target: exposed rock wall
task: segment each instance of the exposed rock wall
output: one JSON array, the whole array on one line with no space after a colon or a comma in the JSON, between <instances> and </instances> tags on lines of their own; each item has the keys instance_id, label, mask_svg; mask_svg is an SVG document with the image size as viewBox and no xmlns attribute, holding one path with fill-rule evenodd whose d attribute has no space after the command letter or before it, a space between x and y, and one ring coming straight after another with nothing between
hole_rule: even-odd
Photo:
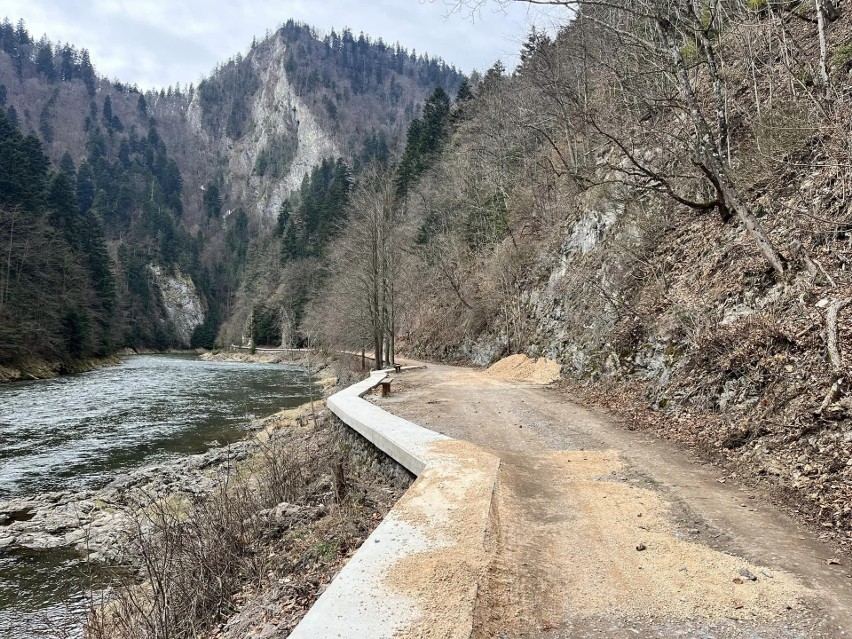
<instances>
[{"instance_id":1,"label":"exposed rock wall","mask_svg":"<svg viewBox=\"0 0 852 639\"><path fill-rule=\"evenodd\" d=\"M485 366L513 351L556 359L572 386L592 401L620 411L631 428L647 428L699 450L740 480L766 486L798 516L819 526L825 536L852 548L852 460L852 404L833 372L828 353L828 309L852 296L847 267L852 255L852 242L844 226L826 232L815 218L810 224L780 213L763 219L777 245L786 251L808 237L812 269L802 257L785 280L774 278L742 225L723 222L719 215L678 210L663 199L607 186L582 195L560 229L532 252L517 299L508 297L483 330L467 335L445 354ZM801 198L811 197L817 211L829 211L828 195L768 193L761 202L784 202L791 211ZM839 306L836 343L848 363L852 333L848 307ZM502 318L517 304L520 330L508 336Z\"/></svg>"},{"instance_id":2,"label":"exposed rock wall","mask_svg":"<svg viewBox=\"0 0 852 639\"><path fill-rule=\"evenodd\" d=\"M285 71L286 45L278 35L249 54L261 80L261 87L252 98L250 126L244 135L237 140L227 138L213 139L203 127L200 96L197 92L188 108L187 119L192 128L208 142L212 148L222 156L225 167L224 174L231 204L244 206L249 216L267 226L273 221L281 204L301 183L310 170L324 159L341 155L332 139L320 126L310 109L298 96ZM295 156L284 176L273 179L253 173L259 153L271 142L282 139L292 140L296 146Z\"/></svg>"},{"instance_id":3,"label":"exposed rock wall","mask_svg":"<svg viewBox=\"0 0 852 639\"><path fill-rule=\"evenodd\" d=\"M167 320L172 326L176 340L183 346L188 347L194 330L204 322L205 316L205 311L203 303L191 279L183 274L177 269L174 274L167 273L160 265L148 265L160 291L161 297Z\"/></svg>"}]
</instances>

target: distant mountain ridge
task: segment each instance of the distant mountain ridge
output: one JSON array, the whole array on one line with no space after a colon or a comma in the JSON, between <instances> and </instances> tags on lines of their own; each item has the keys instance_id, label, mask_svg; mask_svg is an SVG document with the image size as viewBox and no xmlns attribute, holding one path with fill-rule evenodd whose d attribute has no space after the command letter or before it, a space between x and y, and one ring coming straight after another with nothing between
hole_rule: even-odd
<instances>
[{"instance_id":1,"label":"distant mountain ridge","mask_svg":"<svg viewBox=\"0 0 852 639\"><path fill-rule=\"evenodd\" d=\"M350 172L373 160L399 155L409 122L418 115L419 106L437 85L452 93L464 76L439 59L413 55L398 45L391 46L347 30L320 38L313 28L290 20L264 40L220 65L197 85L142 92L135 87L98 77L87 50L31 38L22 20L14 25L7 19L0 24L0 102L12 127L39 140L53 170L70 176L78 215L90 215L102 224L117 299L103 332L111 336L98 350L122 347L159 347L210 344L220 322L227 317L252 242L273 229L286 198L301 187L323 161L341 158ZM177 300L163 291L186 288L190 282L189 300ZM187 321L205 336L186 340ZM194 310L191 319L176 317L183 303ZM60 347L38 356L66 356L68 350ZM0 364L15 358L0 351ZM8 211L18 204L6 201Z\"/></svg>"}]
</instances>

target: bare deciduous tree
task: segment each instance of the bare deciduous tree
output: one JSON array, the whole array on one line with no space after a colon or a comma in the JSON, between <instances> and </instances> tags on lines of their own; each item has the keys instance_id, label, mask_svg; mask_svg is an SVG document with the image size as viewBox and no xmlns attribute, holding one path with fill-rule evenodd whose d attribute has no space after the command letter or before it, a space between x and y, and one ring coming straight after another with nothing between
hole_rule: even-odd
<instances>
[{"instance_id":1,"label":"bare deciduous tree","mask_svg":"<svg viewBox=\"0 0 852 639\"><path fill-rule=\"evenodd\" d=\"M728 32L748 32L755 20L756 8L738 0L702 2L686 0L497 0L497 4L521 3L566 8L566 21L572 21L569 37L573 40L566 48L574 52L574 67L552 63L547 55L532 56L534 63L520 68L519 75L529 74L540 101L523 110L520 124L535 131L550 146L559 162L558 169L585 180L601 180L582 169L590 165L577 146L577 139L599 139L617 151L610 168L631 186L660 193L679 203L699 210L718 209L724 219L738 218L768 264L780 278L786 277L788 264L743 193L736 154L749 130L731 125L729 77L737 76L736 62L723 55ZM827 0L815 0L817 33L820 44L818 68L824 87L830 86L825 24L837 11ZM450 3L454 10L482 8L486 0L458 0ZM789 28L781 31L786 40L778 45L784 57L792 56ZM696 188L715 195L700 199L686 191ZM621 121L612 121L613 105L622 104ZM818 97L806 91L806 97L818 103ZM657 159L645 155L658 148ZM548 39L543 36L540 43L547 47Z\"/></svg>"},{"instance_id":2,"label":"bare deciduous tree","mask_svg":"<svg viewBox=\"0 0 852 639\"><path fill-rule=\"evenodd\" d=\"M323 341L347 349L360 349L366 343L372 344L377 369L393 363L397 328L397 297L396 282L403 243L400 210L392 174L377 167L364 171L349 202L347 220L330 252L330 267L329 280L324 294L312 308L308 322L323 337Z\"/></svg>"}]
</instances>

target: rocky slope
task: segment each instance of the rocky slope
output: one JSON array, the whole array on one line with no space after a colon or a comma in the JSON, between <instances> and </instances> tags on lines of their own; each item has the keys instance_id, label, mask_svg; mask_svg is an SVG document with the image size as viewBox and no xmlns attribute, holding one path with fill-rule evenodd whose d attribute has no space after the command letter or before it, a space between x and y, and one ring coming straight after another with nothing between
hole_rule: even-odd
<instances>
[{"instance_id":1,"label":"rocky slope","mask_svg":"<svg viewBox=\"0 0 852 639\"><path fill-rule=\"evenodd\" d=\"M524 48L524 62L513 76L493 74L474 99L456 112L456 126L440 159L420 181L413 203L415 231L410 236L418 256L399 289L406 289L402 331L408 347L425 355L485 365L516 352L559 360L565 377L590 399L622 411L629 428L650 428L697 449L743 481L765 484L791 511L848 548L852 542L852 447L849 369L852 347L852 298L848 146L850 13L844 2L826 25L828 85L819 79L820 49L814 10L801 4L799 16L731 3L711 26L671 12L684 46L674 58L688 63L691 94L678 88L671 48L657 47L658 30L641 54L607 21L618 15L627 28L645 28L656 16L650 2L619 15L616 2L609 14L574 23L553 39L533 36ZM698 116L713 132L721 118L732 143L723 167L750 222L731 215L714 185L694 126ZM725 60L714 84L712 65L688 47L703 34ZM783 262L783 275L768 263L748 224L760 226ZM757 40L785 51L782 33L800 45L795 64L764 49L749 49ZM722 119L715 110L714 85L728 97ZM649 82L625 83L623 74ZM809 79L803 84L791 83L790 76Z\"/></svg>"}]
</instances>

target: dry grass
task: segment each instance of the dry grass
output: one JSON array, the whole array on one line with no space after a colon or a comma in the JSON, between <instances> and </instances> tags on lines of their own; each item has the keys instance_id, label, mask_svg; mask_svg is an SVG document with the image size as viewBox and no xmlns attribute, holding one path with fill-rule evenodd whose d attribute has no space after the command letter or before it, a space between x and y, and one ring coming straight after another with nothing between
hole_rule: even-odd
<instances>
[{"instance_id":1,"label":"dry grass","mask_svg":"<svg viewBox=\"0 0 852 639\"><path fill-rule=\"evenodd\" d=\"M90 616L87 635L92 639L173 639L216 635L217 629L271 586L286 580L291 586L274 597L288 626L294 626L322 587L392 505L409 481L407 476L341 426L327 413L321 413L317 422L302 426L293 424L270 431L260 453L242 467L233 469L214 494L187 504L183 499L151 500L147 507L134 514L128 554L138 560L138 573L119 578Z\"/></svg>"}]
</instances>

